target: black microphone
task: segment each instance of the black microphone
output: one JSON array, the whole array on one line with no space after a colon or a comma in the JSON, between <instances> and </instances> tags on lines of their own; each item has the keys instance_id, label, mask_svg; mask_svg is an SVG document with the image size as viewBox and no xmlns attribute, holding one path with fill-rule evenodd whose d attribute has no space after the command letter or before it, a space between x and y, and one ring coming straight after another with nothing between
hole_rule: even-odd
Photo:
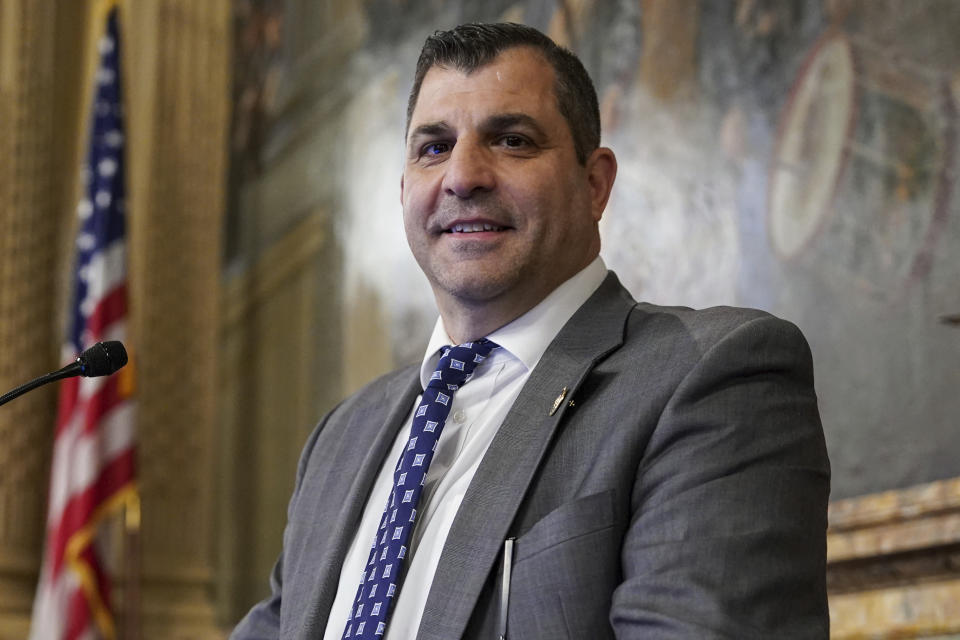
<instances>
[{"instance_id":1,"label":"black microphone","mask_svg":"<svg viewBox=\"0 0 960 640\"><path fill-rule=\"evenodd\" d=\"M107 342L99 342L82 352L75 361L59 371L69 371L65 377L80 375L86 377L95 377L111 375L127 364L128 360L126 350L120 341L109 341Z\"/></svg>"},{"instance_id":2,"label":"black microphone","mask_svg":"<svg viewBox=\"0 0 960 640\"><path fill-rule=\"evenodd\" d=\"M33 389L48 383L66 378L78 376L95 377L111 375L127 364L128 359L126 351L123 345L120 341L99 342L82 352L75 361L57 371L46 374L12 390L0 397L0 406Z\"/></svg>"}]
</instances>

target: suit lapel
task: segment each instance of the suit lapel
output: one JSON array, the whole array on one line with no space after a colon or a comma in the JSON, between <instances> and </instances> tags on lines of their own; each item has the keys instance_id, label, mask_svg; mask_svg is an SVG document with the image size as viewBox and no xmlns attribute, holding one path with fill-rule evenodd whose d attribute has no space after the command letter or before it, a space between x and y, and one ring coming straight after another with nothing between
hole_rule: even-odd
<instances>
[{"instance_id":1,"label":"suit lapel","mask_svg":"<svg viewBox=\"0 0 960 640\"><path fill-rule=\"evenodd\" d=\"M342 510L336 505L328 505L329 509L339 514L331 528L316 527L311 530L315 538L308 543L308 548L325 549L318 564L313 592L307 602L311 603L307 621L290 631L292 637L312 640L323 635L337 590L342 566L348 549L359 525L362 512L380 469L389 450L413 405L414 398L422 391L417 373L419 368L410 367L411 374L397 376L384 388L383 401L366 414L357 416L355 425L370 435L361 439L372 444L362 459ZM380 407L387 411L377 411Z\"/></svg>"},{"instance_id":2,"label":"suit lapel","mask_svg":"<svg viewBox=\"0 0 960 640\"><path fill-rule=\"evenodd\" d=\"M544 454L563 417L568 402L597 361L621 345L625 320L635 303L611 272L600 287L562 329L534 370L490 445L463 500L446 541L432 585L420 625L418 640L450 640L462 636L483 585L499 553L510 526ZM556 412L550 415L552 407L565 386L567 391Z\"/></svg>"}]
</instances>

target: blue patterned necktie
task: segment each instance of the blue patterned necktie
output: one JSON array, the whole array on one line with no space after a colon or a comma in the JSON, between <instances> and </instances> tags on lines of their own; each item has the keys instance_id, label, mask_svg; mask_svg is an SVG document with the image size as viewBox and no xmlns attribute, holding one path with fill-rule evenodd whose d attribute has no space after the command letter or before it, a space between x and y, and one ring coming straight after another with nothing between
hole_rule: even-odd
<instances>
[{"instance_id":1,"label":"blue patterned necktie","mask_svg":"<svg viewBox=\"0 0 960 640\"><path fill-rule=\"evenodd\" d=\"M416 409L408 441L395 470L392 490L373 543L342 638L351 640L379 638L383 636L391 609L403 578L404 561L417 513L417 504L423 489L426 475L451 406L454 393L470 379L475 368L497 345L486 338L452 347L446 347Z\"/></svg>"}]
</instances>

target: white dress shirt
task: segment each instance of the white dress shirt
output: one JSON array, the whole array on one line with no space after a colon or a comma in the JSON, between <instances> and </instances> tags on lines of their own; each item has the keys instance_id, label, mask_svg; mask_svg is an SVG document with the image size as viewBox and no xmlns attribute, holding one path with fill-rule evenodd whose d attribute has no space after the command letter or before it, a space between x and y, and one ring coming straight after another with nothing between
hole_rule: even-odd
<instances>
[{"instance_id":1,"label":"white dress shirt","mask_svg":"<svg viewBox=\"0 0 960 640\"><path fill-rule=\"evenodd\" d=\"M417 507L418 517L409 546L406 573L387 625L385 640L407 640L415 637L445 541L467 489L487 449L530 374L561 328L600 285L608 272L600 257L561 285L530 311L486 337L499 345L477 368L471 380L457 391L426 477L424 489ZM370 551L370 547L392 487L395 466L408 440L414 408L420 403L418 397L382 466L364 509L361 521L344 561L335 598L323 640L340 640ZM421 365L421 385L425 388L439 360L441 348L452 343L439 317Z\"/></svg>"}]
</instances>

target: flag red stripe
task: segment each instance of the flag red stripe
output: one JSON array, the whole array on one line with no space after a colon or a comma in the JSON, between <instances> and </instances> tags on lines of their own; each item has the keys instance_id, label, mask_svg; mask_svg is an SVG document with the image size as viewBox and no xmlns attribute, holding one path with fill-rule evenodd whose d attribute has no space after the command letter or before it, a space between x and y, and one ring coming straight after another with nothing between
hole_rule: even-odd
<instances>
[{"instance_id":1,"label":"flag red stripe","mask_svg":"<svg viewBox=\"0 0 960 640\"><path fill-rule=\"evenodd\" d=\"M119 376L111 376L104 379L100 388L84 402L76 398L78 391L71 391L75 394L72 407L73 412L82 412L82 424L80 433L90 433L98 428L100 420L113 409L126 399L119 393ZM56 428L55 439L59 437L75 417L71 415L61 415L58 419L58 423Z\"/></svg>"},{"instance_id":2,"label":"flag red stripe","mask_svg":"<svg viewBox=\"0 0 960 640\"><path fill-rule=\"evenodd\" d=\"M66 626L64 630L63 640L77 640L90 627L91 623L90 607L81 589L76 589L70 594L68 606Z\"/></svg>"},{"instance_id":3,"label":"flag red stripe","mask_svg":"<svg viewBox=\"0 0 960 640\"><path fill-rule=\"evenodd\" d=\"M89 400L84 408L82 433L86 434L95 431L100 425L102 418L119 405L123 403L125 398L121 397L119 390L119 376L110 376L104 380L103 385Z\"/></svg>"},{"instance_id":4,"label":"flag red stripe","mask_svg":"<svg viewBox=\"0 0 960 640\"><path fill-rule=\"evenodd\" d=\"M96 626L93 613L93 604L89 599L85 590L81 587L72 592L64 640L75 640L80 638L85 631ZM111 585L108 577L102 569L98 555L93 546L87 546L80 555L78 560L90 570L95 581L100 601L109 608Z\"/></svg>"},{"instance_id":5,"label":"flag red stripe","mask_svg":"<svg viewBox=\"0 0 960 640\"><path fill-rule=\"evenodd\" d=\"M100 555L94 546L88 546L80 556L81 561L91 569L96 582L96 587L101 601L109 610L112 585L108 574L104 571L103 566L100 560Z\"/></svg>"},{"instance_id":6,"label":"flag red stripe","mask_svg":"<svg viewBox=\"0 0 960 640\"><path fill-rule=\"evenodd\" d=\"M100 594L101 601L108 611L113 611L111 596L112 598L112 583L110 574L106 571L104 565L99 561L98 553L92 557L91 565L96 577L98 589ZM93 551L93 547L88 548Z\"/></svg>"},{"instance_id":7,"label":"flag red stripe","mask_svg":"<svg viewBox=\"0 0 960 640\"><path fill-rule=\"evenodd\" d=\"M72 417L78 401L80 380L77 378L69 378L62 381L59 392L59 406L55 432L55 436L59 436L60 432L69 422Z\"/></svg>"},{"instance_id":8,"label":"flag red stripe","mask_svg":"<svg viewBox=\"0 0 960 640\"><path fill-rule=\"evenodd\" d=\"M99 341L103 336L103 331L113 323L125 317L127 310L127 288L125 282L121 282L101 298L86 322L85 331L89 333L89 338L93 341Z\"/></svg>"},{"instance_id":9,"label":"flag red stripe","mask_svg":"<svg viewBox=\"0 0 960 640\"><path fill-rule=\"evenodd\" d=\"M49 546L48 557L52 563L52 575L54 579L58 578L63 566L65 549L69 539L89 522L90 517L99 505L116 493L134 478L134 453L132 447L122 452L115 458L104 465L95 482L83 491L73 495L65 506L56 529L48 533Z\"/></svg>"}]
</instances>

